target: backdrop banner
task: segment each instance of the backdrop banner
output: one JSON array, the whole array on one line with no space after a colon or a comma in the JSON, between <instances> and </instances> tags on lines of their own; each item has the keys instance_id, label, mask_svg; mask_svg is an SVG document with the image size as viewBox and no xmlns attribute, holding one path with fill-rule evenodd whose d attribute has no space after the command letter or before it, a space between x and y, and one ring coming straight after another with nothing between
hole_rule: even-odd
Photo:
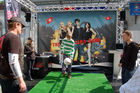
<instances>
[{"instance_id":1,"label":"backdrop banner","mask_svg":"<svg viewBox=\"0 0 140 93\"><path fill-rule=\"evenodd\" d=\"M81 56L80 62L84 62L88 61L89 57L91 58L91 62L93 62L100 61L100 62L104 61L108 61L108 50L113 50L115 49L116 37L116 11L69 11L65 12L54 12L38 13L38 21L39 25L38 34L38 51L41 53L46 51L47 52L59 53L61 42L61 40L65 37L62 35L65 35L64 32L67 31L67 26L68 28L71 22L72 27L74 27L73 36L72 38L75 40L75 45L79 46L78 47L75 54L74 61L77 61L78 52L80 52L80 56ZM89 36L92 36L87 40L84 36L84 35L79 33L75 33L76 24L75 23L75 19L79 19L80 21L80 25L81 31L86 32L85 27L86 29L86 27L85 23L89 23L90 27L94 30L96 34L95 34L91 32ZM82 36L84 37L80 39L76 39L73 37L80 37L78 36ZM63 28L63 32L62 29L60 30L62 24L64 25ZM89 55L90 53L90 57Z\"/></svg>"}]
</instances>

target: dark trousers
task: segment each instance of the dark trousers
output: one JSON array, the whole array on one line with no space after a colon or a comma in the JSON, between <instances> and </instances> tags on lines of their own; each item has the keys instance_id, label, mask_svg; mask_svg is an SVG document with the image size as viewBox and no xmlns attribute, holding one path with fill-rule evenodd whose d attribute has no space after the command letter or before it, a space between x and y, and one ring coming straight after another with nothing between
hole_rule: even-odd
<instances>
[{"instance_id":1,"label":"dark trousers","mask_svg":"<svg viewBox=\"0 0 140 93\"><path fill-rule=\"evenodd\" d=\"M75 59L76 50L78 49L78 53L77 62L80 62L81 56L82 54L83 56L84 48L83 50L84 45L80 44L75 44L74 47L75 51L74 56Z\"/></svg>"},{"instance_id":2,"label":"dark trousers","mask_svg":"<svg viewBox=\"0 0 140 93\"><path fill-rule=\"evenodd\" d=\"M62 68L62 73L65 73L67 69L67 67L64 63L64 59L68 57L69 56L63 55L63 59ZM71 75L72 69L71 71L72 62L69 66L68 64L68 75Z\"/></svg>"},{"instance_id":3,"label":"dark trousers","mask_svg":"<svg viewBox=\"0 0 140 93\"><path fill-rule=\"evenodd\" d=\"M31 73L33 66L35 62L35 60L27 59L27 76L30 80L32 78Z\"/></svg>"},{"instance_id":4,"label":"dark trousers","mask_svg":"<svg viewBox=\"0 0 140 93\"><path fill-rule=\"evenodd\" d=\"M19 92L19 88L20 90L19 85L17 80L8 80L0 79L1 89L2 87L2 93L20 93L22 92ZM26 90L23 92L21 93L27 93L29 92Z\"/></svg>"},{"instance_id":5,"label":"dark trousers","mask_svg":"<svg viewBox=\"0 0 140 93\"><path fill-rule=\"evenodd\" d=\"M128 68L122 67L122 84L126 83L133 75L135 71L135 68L131 70L126 69Z\"/></svg>"}]
</instances>

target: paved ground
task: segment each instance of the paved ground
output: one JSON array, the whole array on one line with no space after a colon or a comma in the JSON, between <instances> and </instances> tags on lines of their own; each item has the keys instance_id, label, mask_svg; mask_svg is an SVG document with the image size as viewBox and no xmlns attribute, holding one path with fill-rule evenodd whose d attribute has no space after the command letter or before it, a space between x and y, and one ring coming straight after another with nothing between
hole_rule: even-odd
<instances>
[{"instance_id":1,"label":"paved ground","mask_svg":"<svg viewBox=\"0 0 140 93\"><path fill-rule=\"evenodd\" d=\"M114 89L115 93L119 93L119 89L121 85L121 80L114 80L111 82L109 83L111 84L113 89Z\"/></svg>"}]
</instances>

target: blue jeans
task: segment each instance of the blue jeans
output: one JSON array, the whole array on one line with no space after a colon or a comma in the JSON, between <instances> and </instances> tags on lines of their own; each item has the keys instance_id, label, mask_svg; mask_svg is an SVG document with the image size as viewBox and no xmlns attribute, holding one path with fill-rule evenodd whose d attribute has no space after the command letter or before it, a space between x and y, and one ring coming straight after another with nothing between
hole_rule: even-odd
<instances>
[{"instance_id":1,"label":"blue jeans","mask_svg":"<svg viewBox=\"0 0 140 93\"><path fill-rule=\"evenodd\" d=\"M68 57L69 56L63 55L63 59L62 68L62 73L64 74L66 72L67 68L65 64L64 63L64 59ZM72 64L72 62L69 66L68 64L68 75L71 75L72 69L71 71L72 67L71 69Z\"/></svg>"},{"instance_id":2,"label":"blue jeans","mask_svg":"<svg viewBox=\"0 0 140 93\"><path fill-rule=\"evenodd\" d=\"M19 85L17 80L8 80L0 79L0 83L2 88L2 93L20 93L22 92L19 92L19 88L20 90ZM27 93L29 92L26 90L23 92L21 93Z\"/></svg>"},{"instance_id":3,"label":"blue jeans","mask_svg":"<svg viewBox=\"0 0 140 93\"><path fill-rule=\"evenodd\" d=\"M133 75L135 71L135 68L131 70L125 69L127 68L122 67L122 84L126 83Z\"/></svg>"},{"instance_id":4,"label":"blue jeans","mask_svg":"<svg viewBox=\"0 0 140 93\"><path fill-rule=\"evenodd\" d=\"M27 59L27 76L30 80L32 78L31 73L33 66L35 62L35 60Z\"/></svg>"},{"instance_id":5,"label":"blue jeans","mask_svg":"<svg viewBox=\"0 0 140 93\"><path fill-rule=\"evenodd\" d=\"M78 49L78 53L77 62L80 62L81 56L82 54L83 56L84 48L83 50L84 46L85 45L79 44L75 44L74 47L75 51L74 56L75 59L76 50Z\"/></svg>"}]
</instances>

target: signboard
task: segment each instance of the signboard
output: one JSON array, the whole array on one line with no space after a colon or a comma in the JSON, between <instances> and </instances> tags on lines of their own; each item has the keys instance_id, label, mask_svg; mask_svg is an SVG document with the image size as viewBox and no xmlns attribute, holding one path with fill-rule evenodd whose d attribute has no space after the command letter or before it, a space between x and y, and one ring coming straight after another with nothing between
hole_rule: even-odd
<instances>
[{"instance_id":1,"label":"signboard","mask_svg":"<svg viewBox=\"0 0 140 93\"><path fill-rule=\"evenodd\" d=\"M129 4L130 8L130 15L140 15L140 2L132 2Z\"/></svg>"}]
</instances>

